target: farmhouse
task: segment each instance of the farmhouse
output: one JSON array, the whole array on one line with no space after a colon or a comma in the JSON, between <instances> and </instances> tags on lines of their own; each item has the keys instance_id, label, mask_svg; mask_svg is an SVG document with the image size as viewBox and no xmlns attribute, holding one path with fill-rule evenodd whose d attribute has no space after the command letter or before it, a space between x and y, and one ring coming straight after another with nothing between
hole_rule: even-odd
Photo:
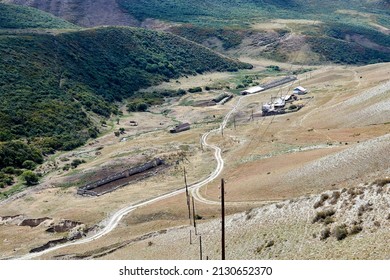
<instances>
[{"instance_id":1,"label":"farmhouse","mask_svg":"<svg viewBox=\"0 0 390 280\"><path fill-rule=\"evenodd\" d=\"M170 128L170 133L177 133L185 131L190 129L190 124L188 123L184 123L177 125L175 128L171 129Z\"/></svg>"},{"instance_id":2,"label":"farmhouse","mask_svg":"<svg viewBox=\"0 0 390 280\"><path fill-rule=\"evenodd\" d=\"M295 94L302 95L307 93L308 92L307 89L306 89L301 86L297 87L293 90L294 95Z\"/></svg>"},{"instance_id":3,"label":"farmhouse","mask_svg":"<svg viewBox=\"0 0 390 280\"><path fill-rule=\"evenodd\" d=\"M253 94L264 90L264 88L260 86L254 86L256 87L252 87L247 89L243 91L241 91L241 95Z\"/></svg>"}]
</instances>

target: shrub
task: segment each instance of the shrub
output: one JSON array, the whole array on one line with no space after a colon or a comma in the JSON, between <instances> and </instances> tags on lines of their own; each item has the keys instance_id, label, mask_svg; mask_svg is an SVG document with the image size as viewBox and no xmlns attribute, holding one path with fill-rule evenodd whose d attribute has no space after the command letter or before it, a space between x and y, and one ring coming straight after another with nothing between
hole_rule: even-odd
<instances>
[{"instance_id":1,"label":"shrub","mask_svg":"<svg viewBox=\"0 0 390 280\"><path fill-rule=\"evenodd\" d=\"M81 164L86 162L83 160L78 159L74 159L71 163L72 168L76 168Z\"/></svg>"},{"instance_id":2,"label":"shrub","mask_svg":"<svg viewBox=\"0 0 390 280\"><path fill-rule=\"evenodd\" d=\"M328 227L326 228L325 229L321 231L320 240L325 240L330 237L331 233L330 229Z\"/></svg>"},{"instance_id":3,"label":"shrub","mask_svg":"<svg viewBox=\"0 0 390 280\"><path fill-rule=\"evenodd\" d=\"M363 229L362 226L358 225L354 225L350 230L350 233L351 235L360 233Z\"/></svg>"},{"instance_id":4,"label":"shrub","mask_svg":"<svg viewBox=\"0 0 390 280\"><path fill-rule=\"evenodd\" d=\"M28 171L23 172L22 177L24 178L25 182L28 186L30 186L38 184L39 180L39 176L30 170L26 170Z\"/></svg>"},{"instance_id":5,"label":"shrub","mask_svg":"<svg viewBox=\"0 0 390 280\"><path fill-rule=\"evenodd\" d=\"M324 225L325 224L326 225L330 224L334 222L334 219L332 217L328 216L323 220Z\"/></svg>"},{"instance_id":6,"label":"shrub","mask_svg":"<svg viewBox=\"0 0 390 280\"><path fill-rule=\"evenodd\" d=\"M339 191L334 191L332 194L330 204L334 205L335 204L336 204L341 195Z\"/></svg>"},{"instance_id":7,"label":"shrub","mask_svg":"<svg viewBox=\"0 0 390 280\"><path fill-rule=\"evenodd\" d=\"M348 235L348 233L347 226L344 224L337 226L334 229L333 234L336 238L339 241L345 239Z\"/></svg>"},{"instance_id":8,"label":"shrub","mask_svg":"<svg viewBox=\"0 0 390 280\"><path fill-rule=\"evenodd\" d=\"M390 184L390 178L386 178L382 179L378 179L373 182L373 184L378 185L376 186L382 187L388 184Z\"/></svg>"},{"instance_id":9,"label":"shrub","mask_svg":"<svg viewBox=\"0 0 390 280\"><path fill-rule=\"evenodd\" d=\"M186 93L186 91L182 89L178 89L180 90L177 90L177 95L182 96L180 95L185 95Z\"/></svg>"},{"instance_id":10,"label":"shrub","mask_svg":"<svg viewBox=\"0 0 390 280\"><path fill-rule=\"evenodd\" d=\"M188 91L188 92L193 93L202 92L202 88L200 87L193 87L195 88L190 88Z\"/></svg>"},{"instance_id":11,"label":"shrub","mask_svg":"<svg viewBox=\"0 0 390 280\"><path fill-rule=\"evenodd\" d=\"M323 206L324 202L329 198L329 195L327 194L322 194L319 201L317 201L314 205L314 207L315 209L320 207Z\"/></svg>"},{"instance_id":12,"label":"shrub","mask_svg":"<svg viewBox=\"0 0 390 280\"><path fill-rule=\"evenodd\" d=\"M15 168L11 166L9 166L5 168L1 171L7 174L15 174Z\"/></svg>"},{"instance_id":13,"label":"shrub","mask_svg":"<svg viewBox=\"0 0 390 280\"><path fill-rule=\"evenodd\" d=\"M280 67L275 65L268 65L270 66L266 66L266 70L267 69L271 71L275 71L277 72L281 71Z\"/></svg>"},{"instance_id":14,"label":"shrub","mask_svg":"<svg viewBox=\"0 0 390 280\"><path fill-rule=\"evenodd\" d=\"M297 106L293 104L289 106L289 110L293 110L297 109Z\"/></svg>"},{"instance_id":15,"label":"shrub","mask_svg":"<svg viewBox=\"0 0 390 280\"><path fill-rule=\"evenodd\" d=\"M269 240L265 246L267 248L274 246L275 243L272 239L270 242Z\"/></svg>"},{"instance_id":16,"label":"shrub","mask_svg":"<svg viewBox=\"0 0 390 280\"><path fill-rule=\"evenodd\" d=\"M23 162L22 167L29 170L34 170L37 164L31 160L27 160Z\"/></svg>"},{"instance_id":17,"label":"shrub","mask_svg":"<svg viewBox=\"0 0 390 280\"><path fill-rule=\"evenodd\" d=\"M322 222L328 217L330 217L334 215L335 214L335 210L333 209L328 209L328 210L317 212L315 216L312 221L312 223L321 222Z\"/></svg>"}]
</instances>

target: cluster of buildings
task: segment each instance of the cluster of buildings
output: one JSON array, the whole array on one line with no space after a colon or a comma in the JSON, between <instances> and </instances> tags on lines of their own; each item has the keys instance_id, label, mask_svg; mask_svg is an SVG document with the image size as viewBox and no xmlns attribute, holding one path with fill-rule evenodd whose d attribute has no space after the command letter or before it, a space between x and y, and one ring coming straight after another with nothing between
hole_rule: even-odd
<instances>
[{"instance_id":1,"label":"cluster of buildings","mask_svg":"<svg viewBox=\"0 0 390 280\"><path fill-rule=\"evenodd\" d=\"M286 108L286 104L291 103L297 100L298 100L298 95L303 95L309 93L306 89L301 86L299 86L294 89L292 94L289 94L284 96L273 98L271 98L271 102L262 105L262 114L263 116L275 114L282 114L286 113L285 106ZM297 106L296 108L300 109L303 106Z\"/></svg>"}]
</instances>

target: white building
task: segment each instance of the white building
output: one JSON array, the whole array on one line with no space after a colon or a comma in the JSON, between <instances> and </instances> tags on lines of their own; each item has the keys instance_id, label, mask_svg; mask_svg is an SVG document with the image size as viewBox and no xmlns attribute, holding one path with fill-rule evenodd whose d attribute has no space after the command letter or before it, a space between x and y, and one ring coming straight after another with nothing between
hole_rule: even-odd
<instances>
[{"instance_id":1,"label":"white building","mask_svg":"<svg viewBox=\"0 0 390 280\"><path fill-rule=\"evenodd\" d=\"M252 87L247 89L243 91L241 91L241 95L253 94L259 92L263 91L264 89L263 87L259 86L254 86L256 87Z\"/></svg>"},{"instance_id":2,"label":"white building","mask_svg":"<svg viewBox=\"0 0 390 280\"><path fill-rule=\"evenodd\" d=\"M302 95L307 93L308 92L307 89L303 88L302 86L300 86L296 87L293 91L294 94Z\"/></svg>"}]
</instances>

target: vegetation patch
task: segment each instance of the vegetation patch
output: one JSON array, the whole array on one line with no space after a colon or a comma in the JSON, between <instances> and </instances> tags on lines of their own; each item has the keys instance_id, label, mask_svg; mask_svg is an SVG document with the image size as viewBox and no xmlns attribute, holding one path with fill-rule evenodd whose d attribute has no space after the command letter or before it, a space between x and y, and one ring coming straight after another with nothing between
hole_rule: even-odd
<instances>
[{"instance_id":1,"label":"vegetation patch","mask_svg":"<svg viewBox=\"0 0 390 280\"><path fill-rule=\"evenodd\" d=\"M324 222L328 217L331 217L337 212L333 209L330 209L326 210L317 212L315 216L312 221L312 223L320 222Z\"/></svg>"},{"instance_id":2,"label":"vegetation patch","mask_svg":"<svg viewBox=\"0 0 390 280\"><path fill-rule=\"evenodd\" d=\"M0 28L14 29L35 28L60 29L74 29L78 27L64 20L42 11L32 8L22 6L12 5L0 3Z\"/></svg>"},{"instance_id":3,"label":"vegetation patch","mask_svg":"<svg viewBox=\"0 0 390 280\"><path fill-rule=\"evenodd\" d=\"M348 236L348 230L346 225L344 224L334 227L333 234L338 241L340 241L344 239Z\"/></svg>"}]
</instances>

